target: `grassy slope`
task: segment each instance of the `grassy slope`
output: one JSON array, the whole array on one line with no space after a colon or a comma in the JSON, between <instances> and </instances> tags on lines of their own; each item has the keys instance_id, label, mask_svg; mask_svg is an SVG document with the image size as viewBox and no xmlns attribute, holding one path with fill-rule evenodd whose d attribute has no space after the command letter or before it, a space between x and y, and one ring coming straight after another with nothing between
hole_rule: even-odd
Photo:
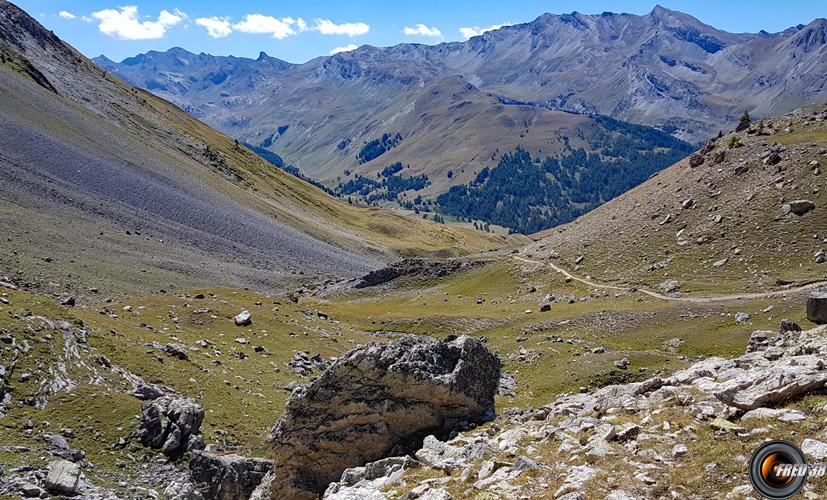
<instances>
[{"instance_id":1,"label":"grassy slope","mask_svg":"<svg viewBox=\"0 0 827 500\"><path fill-rule=\"evenodd\" d=\"M151 158L156 173L186 178L213 189L256 211L324 242L379 261L394 260L400 256L465 254L521 240L434 223L388 210L353 207L273 167L254 154L165 101L112 78L8 3L3 12L15 45L0 40L4 78L22 77L21 85L0 89L6 96L3 111L45 134L97 155L128 163L137 161L109 143L125 144ZM57 288L57 294L66 280L114 293L147 293L161 288L176 289L199 286L231 276L258 289L273 289L272 277L257 277L255 271L179 243L169 233L136 238L125 235L134 215L116 221L102 217L73 214L51 207L52 200L31 197L23 203L0 202L4 232L2 273L18 272L22 281L41 282L41 289ZM57 98L74 120L90 124L81 129L51 113L45 104ZM74 192L71 199L87 207L109 204L89 193ZM46 255L60 262L60 266L43 266ZM87 129L104 130L100 133L86 134ZM292 283L302 284L297 276Z\"/></svg>"},{"instance_id":2,"label":"grassy slope","mask_svg":"<svg viewBox=\"0 0 827 500\"><path fill-rule=\"evenodd\" d=\"M547 258L554 251L561 256L555 263L579 275L591 275L594 279L652 287L667 279L677 279L683 283L682 292L710 293L765 290L775 288L777 280L802 283L825 278L825 267L815 263L814 254L825 247L827 220L827 195L824 172L826 164L827 128L824 122L806 120L792 116L764 120L768 131L771 125L777 133L770 136L738 133L743 147L727 149L727 136L720 140L701 166L693 169L684 160L623 195L569 224L537 234L542 240L525 251L538 258ZM804 198L813 201L817 208L804 216L784 215L781 208L784 201ZM788 146L778 166L766 166L758 156L776 141ZM716 166L709 160L720 151L725 151L726 161ZM689 210L681 209L681 202L694 197L697 206ZM687 245L678 245L677 232L682 229ZM819 163L822 175L814 175L811 161ZM747 173L735 174L735 168L741 165L748 167ZM580 255L587 257L579 267L573 261ZM650 265L667 262L666 267L649 270ZM724 267L714 267L714 262L729 259ZM670 213L672 222L660 224ZM793 127L791 133L783 132L787 126ZM715 215L723 218L715 223Z\"/></svg>"},{"instance_id":3,"label":"grassy slope","mask_svg":"<svg viewBox=\"0 0 827 500\"><path fill-rule=\"evenodd\" d=\"M143 98L179 130L198 138L214 147L246 181L247 192L252 191L260 204L276 212L279 218L324 240L355 247L368 242L382 248L389 248L406 256L430 254L441 255L465 254L516 241L476 231L465 230L403 215L394 211L352 206L270 165L245 148L236 149L233 140L209 127L165 101L147 92L138 90Z\"/></svg>"}]
</instances>

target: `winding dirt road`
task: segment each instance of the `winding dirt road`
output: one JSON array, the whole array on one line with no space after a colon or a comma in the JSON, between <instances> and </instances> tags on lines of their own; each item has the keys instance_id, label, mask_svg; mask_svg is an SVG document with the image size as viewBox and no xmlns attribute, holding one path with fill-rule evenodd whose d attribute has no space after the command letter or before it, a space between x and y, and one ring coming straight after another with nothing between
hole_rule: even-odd
<instances>
[{"instance_id":1,"label":"winding dirt road","mask_svg":"<svg viewBox=\"0 0 827 500\"><path fill-rule=\"evenodd\" d=\"M628 292L633 290L661 300L692 303L706 303L749 300L768 298L806 291L827 285L827 281L816 282L797 287L775 291L696 297L672 297L644 288L636 288L615 286L597 283L588 279L578 277L550 262L539 261L514 255L514 259L522 262L547 266L566 277L595 288Z\"/></svg>"}]
</instances>

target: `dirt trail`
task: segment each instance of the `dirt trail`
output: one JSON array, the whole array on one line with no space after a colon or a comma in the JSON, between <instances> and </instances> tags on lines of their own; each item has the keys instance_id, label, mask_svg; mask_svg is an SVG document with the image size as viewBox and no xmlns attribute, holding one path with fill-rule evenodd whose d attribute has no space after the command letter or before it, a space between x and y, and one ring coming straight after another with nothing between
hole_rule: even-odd
<instances>
[{"instance_id":1,"label":"dirt trail","mask_svg":"<svg viewBox=\"0 0 827 500\"><path fill-rule=\"evenodd\" d=\"M821 286L827 286L827 281L816 282L801 286L782 290L750 293L697 297L672 297L647 289L638 287L636 288L615 286L597 283L588 279L578 277L550 262L544 262L517 256L512 257L519 261L533 264L546 265L566 277L595 288L624 291L634 290L658 299L671 301L693 303L706 303L760 299L786 295L793 293L801 292L817 288Z\"/></svg>"}]
</instances>

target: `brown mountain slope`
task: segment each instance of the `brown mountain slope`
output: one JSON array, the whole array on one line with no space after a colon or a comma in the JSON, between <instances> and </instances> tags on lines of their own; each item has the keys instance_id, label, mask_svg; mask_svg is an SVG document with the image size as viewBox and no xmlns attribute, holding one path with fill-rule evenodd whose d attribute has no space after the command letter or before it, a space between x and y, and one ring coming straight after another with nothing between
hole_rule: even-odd
<instances>
[{"instance_id":1,"label":"brown mountain slope","mask_svg":"<svg viewBox=\"0 0 827 500\"><path fill-rule=\"evenodd\" d=\"M5 1L0 2L0 122L2 129L0 203L3 238L0 266L7 273L20 272L22 280L59 290L63 281L82 282L102 290L153 290L203 284L244 284L267 290L304 279L302 273L322 276L353 276L407 254L460 254L506 242L503 238L448 227L386 211L352 207L269 165L253 153L159 98L111 78L16 7Z\"/></svg>"},{"instance_id":2,"label":"brown mountain slope","mask_svg":"<svg viewBox=\"0 0 827 500\"><path fill-rule=\"evenodd\" d=\"M746 130L717 139L714 149L703 154L703 164L692 169L689 158L661 172L645 183L569 224L537 234L541 239L527 248L523 254L549 259L556 264L581 276L590 275L592 279L653 287L670 280L678 280L680 292L726 290L758 291L776 288L788 282L801 283L824 279L827 274L827 264L817 262L817 253L827 249L827 200L824 182L827 163L827 108L821 106L766 120ZM809 200L815 207L800 216L786 211L785 204L795 200ZM742 146L729 149L729 142L737 140Z\"/></svg>"}]
</instances>

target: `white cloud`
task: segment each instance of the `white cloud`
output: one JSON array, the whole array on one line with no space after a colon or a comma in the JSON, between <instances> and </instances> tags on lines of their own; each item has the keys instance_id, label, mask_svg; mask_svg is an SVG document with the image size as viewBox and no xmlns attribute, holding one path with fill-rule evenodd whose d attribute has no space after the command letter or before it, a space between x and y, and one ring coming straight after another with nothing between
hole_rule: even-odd
<instances>
[{"instance_id":1,"label":"white cloud","mask_svg":"<svg viewBox=\"0 0 827 500\"><path fill-rule=\"evenodd\" d=\"M58 16L64 19L71 20L76 19L76 16L70 12L65 10L61 10L58 14Z\"/></svg>"},{"instance_id":2,"label":"white cloud","mask_svg":"<svg viewBox=\"0 0 827 500\"><path fill-rule=\"evenodd\" d=\"M443 36L441 32L438 28L434 27L429 27L424 24L415 24L415 27L404 27L402 33L408 36L422 36L427 37L442 38Z\"/></svg>"},{"instance_id":3,"label":"white cloud","mask_svg":"<svg viewBox=\"0 0 827 500\"><path fill-rule=\"evenodd\" d=\"M232 26L235 29L242 32L256 34L270 34L273 38L282 39L297 33L293 28L294 25L299 32L304 31L307 27L306 23L302 18L296 19L288 17L281 19L257 13L245 15L243 21Z\"/></svg>"},{"instance_id":4,"label":"white cloud","mask_svg":"<svg viewBox=\"0 0 827 500\"><path fill-rule=\"evenodd\" d=\"M229 18L213 17L207 18L199 18L195 20L196 24L205 28L206 28L209 36L215 38L223 38L229 36L232 32L232 27Z\"/></svg>"},{"instance_id":5,"label":"white cloud","mask_svg":"<svg viewBox=\"0 0 827 500\"><path fill-rule=\"evenodd\" d=\"M459 31L466 40L472 37L481 35L486 32L502 28L502 27L510 25L507 23L502 24L497 24L484 28L480 28L479 26L467 27L460 27Z\"/></svg>"},{"instance_id":6,"label":"white cloud","mask_svg":"<svg viewBox=\"0 0 827 500\"><path fill-rule=\"evenodd\" d=\"M359 47L355 44L348 44L347 46L339 47L335 48L330 51L330 55L334 55L343 52L349 52L354 50L358 48Z\"/></svg>"},{"instance_id":7,"label":"white cloud","mask_svg":"<svg viewBox=\"0 0 827 500\"><path fill-rule=\"evenodd\" d=\"M124 6L117 9L106 9L91 13L92 17L99 21L99 30L103 33L114 38L129 40L159 39L163 37L168 29L180 23L186 18L186 14L176 9L173 14L165 9L161 11L156 21L138 21L138 6Z\"/></svg>"},{"instance_id":8,"label":"white cloud","mask_svg":"<svg viewBox=\"0 0 827 500\"><path fill-rule=\"evenodd\" d=\"M363 35L369 32L370 26L364 22L338 24L334 23L328 19L316 19L316 30L325 35L343 35L352 36Z\"/></svg>"},{"instance_id":9,"label":"white cloud","mask_svg":"<svg viewBox=\"0 0 827 500\"><path fill-rule=\"evenodd\" d=\"M308 25L304 19L300 18L294 19L291 17L287 17L282 20L287 23L295 26L299 33L306 31L310 29Z\"/></svg>"}]
</instances>

